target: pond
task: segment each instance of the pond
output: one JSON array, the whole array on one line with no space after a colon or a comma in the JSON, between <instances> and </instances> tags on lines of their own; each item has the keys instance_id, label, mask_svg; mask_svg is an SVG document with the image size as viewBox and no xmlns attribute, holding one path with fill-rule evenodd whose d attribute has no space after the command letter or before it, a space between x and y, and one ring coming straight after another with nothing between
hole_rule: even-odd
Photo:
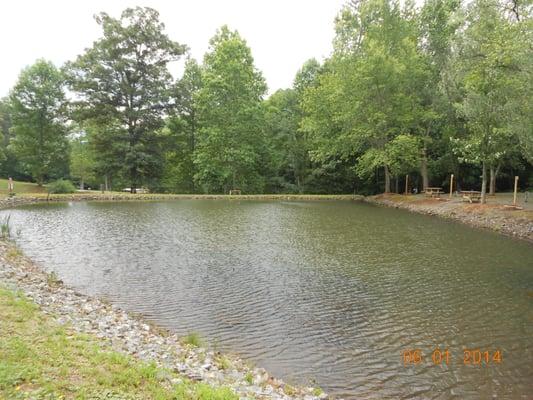
<instances>
[{"instance_id":1,"label":"pond","mask_svg":"<svg viewBox=\"0 0 533 400\"><path fill-rule=\"evenodd\" d=\"M9 213L22 250L49 271L55 271L64 282L88 294L102 295L128 310L143 313L147 318L184 336L194 330L219 349L235 353L290 383L300 384L315 383L334 396L363 399L406 398L466 399L525 398L533 393L533 245L436 218L354 202L284 202L187 200L168 202L96 202L43 204L2 211L0 217Z\"/></svg>"}]
</instances>

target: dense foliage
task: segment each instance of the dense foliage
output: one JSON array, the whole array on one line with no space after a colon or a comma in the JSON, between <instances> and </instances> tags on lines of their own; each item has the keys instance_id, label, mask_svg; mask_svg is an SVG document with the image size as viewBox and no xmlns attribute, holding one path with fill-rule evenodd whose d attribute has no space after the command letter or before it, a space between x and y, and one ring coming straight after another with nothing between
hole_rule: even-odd
<instances>
[{"instance_id":1,"label":"dense foliage","mask_svg":"<svg viewBox=\"0 0 533 400\"><path fill-rule=\"evenodd\" d=\"M268 95L265 80L255 66L251 50L240 34L224 26L217 31L201 64L187 56L183 76L174 81L167 67L187 52L186 47L168 38L156 10L145 8L126 9L118 20L103 13L95 18L103 31L103 37L61 70L42 60L24 70L9 97L0 101L0 174L43 181L69 176L84 186L114 188L147 186L157 191L189 193L225 193L234 188L247 193L268 192L323 193L400 191L408 174L411 187L446 186L450 175L454 174L459 189L482 189L483 193L510 188L514 175L519 175L522 189L533 186L533 5L530 0L474 0L465 4L457 0L428 0L421 6L395 0L351 0L340 11L334 22L335 34L332 54L321 63L314 59L307 61L296 75L292 87ZM66 101L65 90L73 94L71 102Z\"/></svg>"},{"instance_id":2,"label":"dense foliage","mask_svg":"<svg viewBox=\"0 0 533 400\"><path fill-rule=\"evenodd\" d=\"M66 123L66 100L61 72L51 63L40 59L33 65L22 72L18 82L11 93L10 99L12 124L10 146L19 160L23 171L32 176L40 185L55 171L63 172L62 167L68 159L68 147Z\"/></svg>"},{"instance_id":3,"label":"dense foliage","mask_svg":"<svg viewBox=\"0 0 533 400\"><path fill-rule=\"evenodd\" d=\"M178 60L185 50L184 46L170 40L163 32L164 26L159 20L158 12L152 9L139 7L123 11L120 19L115 19L104 13L100 14L95 20L102 26L104 37L96 42L73 62L66 65L68 81L71 88L81 98L73 104L76 108L73 116L81 122L90 123L96 128L91 138L96 148L105 148L105 151L94 152L104 173L112 176L119 174L127 179L133 191L140 184L158 177L161 173L163 153L160 135L157 131L163 126L164 117L173 104L171 93L172 78L167 68L169 62Z\"/></svg>"},{"instance_id":4,"label":"dense foliage","mask_svg":"<svg viewBox=\"0 0 533 400\"><path fill-rule=\"evenodd\" d=\"M62 179L59 179L55 181L48 184L48 192L54 194L63 194L74 193L76 190L75 186L70 181Z\"/></svg>"}]
</instances>

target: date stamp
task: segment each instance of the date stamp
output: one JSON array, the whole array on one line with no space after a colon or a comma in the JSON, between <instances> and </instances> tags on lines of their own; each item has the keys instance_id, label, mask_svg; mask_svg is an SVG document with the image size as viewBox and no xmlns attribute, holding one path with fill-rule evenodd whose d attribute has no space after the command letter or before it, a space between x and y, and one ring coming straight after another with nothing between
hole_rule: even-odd
<instances>
[{"instance_id":1,"label":"date stamp","mask_svg":"<svg viewBox=\"0 0 533 400\"><path fill-rule=\"evenodd\" d=\"M403 366L415 366L427 363L431 365L451 365L454 361L466 366L488 366L503 363L503 354L502 350L482 349L463 349L462 354L462 358L453 355L451 350L447 348L441 348L437 347L432 351L425 352L421 349L406 349L402 354Z\"/></svg>"}]
</instances>

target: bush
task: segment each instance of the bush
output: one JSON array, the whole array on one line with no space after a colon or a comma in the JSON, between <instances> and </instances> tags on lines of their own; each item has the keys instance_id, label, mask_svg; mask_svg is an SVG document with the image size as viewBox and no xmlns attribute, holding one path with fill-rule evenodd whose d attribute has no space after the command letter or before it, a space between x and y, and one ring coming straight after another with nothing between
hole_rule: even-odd
<instances>
[{"instance_id":1,"label":"bush","mask_svg":"<svg viewBox=\"0 0 533 400\"><path fill-rule=\"evenodd\" d=\"M77 190L71 181L67 180L60 179L54 182L53 182L48 185L48 192L53 194L68 193L73 193Z\"/></svg>"}]
</instances>

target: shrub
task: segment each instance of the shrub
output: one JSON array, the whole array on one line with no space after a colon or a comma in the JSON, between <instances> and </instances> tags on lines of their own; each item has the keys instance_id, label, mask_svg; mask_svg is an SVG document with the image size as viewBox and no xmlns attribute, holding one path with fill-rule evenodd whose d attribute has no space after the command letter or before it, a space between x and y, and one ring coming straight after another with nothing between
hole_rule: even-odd
<instances>
[{"instance_id":1,"label":"shrub","mask_svg":"<svg viewBox=\"0 0 533 400\"><path fill-rule=\"evenodd\" d=\"M76 190L75 186L68 180L58 179L60 180L55 181L48 185L48 192L53 194L68 193L74 193Z\"/></svg>"}]
</instances>

